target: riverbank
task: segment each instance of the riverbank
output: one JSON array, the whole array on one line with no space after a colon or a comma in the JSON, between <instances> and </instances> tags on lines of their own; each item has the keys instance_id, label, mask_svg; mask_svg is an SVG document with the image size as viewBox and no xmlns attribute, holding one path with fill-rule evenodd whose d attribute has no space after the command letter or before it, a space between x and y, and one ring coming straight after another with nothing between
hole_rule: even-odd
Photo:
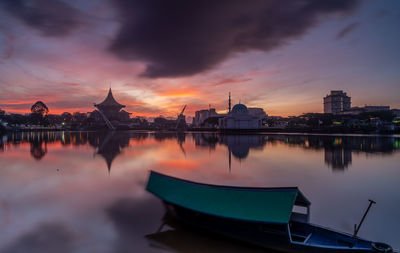
<instances>
[{"instance_id":1,"label":"riverbank","mask_svg":"<svg viewBox=\"0 0 400 253\"><path fill-rule=\"evenodd\" d=\"M400 129L391 130L377 129L359 129L337 128L321 128L317 129L307 128L274 128L252 129L212 129L192 128L188 131L199 132L210 132L231 133L235 134L258 133L296 133L319 134L376 134L380 134L384 135L393 134L400 134Z\"/></svg>"},{"instance_id":2,"label":"riverbank","mask_svg":"<svg viewBox=\"0 0 400 253\"><path fill-rule=\"evenodd\" d=\"M227 134L245 134L268 133L284 133L307 134L336 134L377 135L387 135L400 134L400 129L390 130L364 129L356 129L334 128L323 128L319 129L303 128L274 128L252 129L226 129L204 128L191 128L176 130L178 129L170 129L148 128L119 128L113 131L124 131L128 130L143 131L171 132L213 132ZM75 129L47 128L35 128L33 129L0 129L0 135L9 132L44 132L73 131L112 131L107 128L79 128Z\"/></svg>"}]
</instances>

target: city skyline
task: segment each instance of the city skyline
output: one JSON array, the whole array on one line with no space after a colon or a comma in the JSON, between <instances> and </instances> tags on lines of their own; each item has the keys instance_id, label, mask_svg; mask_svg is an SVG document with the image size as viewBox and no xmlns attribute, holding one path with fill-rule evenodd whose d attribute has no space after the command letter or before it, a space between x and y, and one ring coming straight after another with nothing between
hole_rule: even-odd
<instances>
[{"instance_id":1,"label":"city skyline","mask_svg":"<svg viewBox=\"0 0 400 253\"><path fill-rule=\"evenodd\" d=\"M290 116L310 112L323 112L322 98L332 90L343 90L352 97L352 106L375 105L388 105L392 108L400 108L398 96L400 89L398 69L400 62L400 33L396 30L400 20L400 5L398 1L338 1L326 6L321 6L315 1L304 1L308 8L299 7L289 2L269 2L292 11L295 15L288 19L288 12L272 12L260 1L243 9L253 15L250 19L234 4L228 6L226 1L211 5L195 3L191 5L177 1L167 8L174 8L178 14L171 19L171 27L160 22L159 17L148 13L156 13L163 18L162 2L138 6L134 3L128 4L116 1L72 1L67 3L62 1L33 1L30 7L25 1L3 1L0 6L0 109L16 113L29 113L31 105L40 100L47 104L52 115L64 112L88 112L93 110L93 103L100 103L111 86L115 96L135 116L154 117L160 115L175 117L184 105L188 105L186 115L194 116L195 111L211 106L220 112L227 111L228 92L232 92L232 105L241 102L251 107L261 107L270 115ZM132 18L125 12L140 9L148 15L144 17ZM272 16L266 21L256 9L261 9ZM226 22L235 22L235 27L229 31ZM209 17L209 23L202 20L205 15ZM257 30L265 27L266 35ZM51 3L42 8L40 3ZM198 15L192 15L196 6ZM43 19L35 20L35 14ZM152 37L156 42L148 43ZM188 21L184 26L180 21ZM186 39L190 43L182 44ZM215 28L209 28L211 23Z\"/></svg>"}]
</instances>

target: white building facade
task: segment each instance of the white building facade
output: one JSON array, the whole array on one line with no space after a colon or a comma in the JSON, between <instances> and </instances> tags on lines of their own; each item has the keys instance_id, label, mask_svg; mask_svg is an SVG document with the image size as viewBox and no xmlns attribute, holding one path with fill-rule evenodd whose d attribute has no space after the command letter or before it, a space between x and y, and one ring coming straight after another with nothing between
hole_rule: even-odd
<instances>
[{"instance_id":1,"label":"white building facade","mask_svg":"<svg viewBox=\"0 0 400 253\"><path fill-rule=\"evenodd\" d=\"M214 108L210 108L209 110L203 110L197 111L195 112L195 116L193 120L193 126L196 127L200 127L204 121L210 117L214 117L219 115L215 110Z\"/></svg>"},{"instance_id":2,"label":"white building facade","mask_svg":"<svg viewBox=\"0 0 400 253\"><path fill-rule=\"evenodd\" d=\"M262 119L259 117L251 114L246 106L242 104L236 104L232 109L231 111L226 117L220 118L218 123L220 129L258 129L262 127Z\"/></svg>"}]
</instances>

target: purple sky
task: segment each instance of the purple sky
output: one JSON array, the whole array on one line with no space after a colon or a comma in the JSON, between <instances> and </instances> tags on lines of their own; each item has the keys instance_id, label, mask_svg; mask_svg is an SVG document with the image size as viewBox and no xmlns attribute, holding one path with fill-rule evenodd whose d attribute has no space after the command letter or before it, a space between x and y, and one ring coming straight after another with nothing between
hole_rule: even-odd
<instances>
[{"instance_id":1,"label":"purple sky","mask_svg":"<svg viewBox=\"0 0 400 253\"><path fill-rule=\"evenodd\" d=\"M187 115L193 115L194 111L211 106L222 112L227 108L228 91L232 93L233 103L241 102L252 107L262 107L270 115L297 115L308 112L322 112L322 98L331 90L342 89L352 96L352 106L375 105L388 105L394 108L400 108L400 34L400 2L396 0L376 1L324 1L314 0L292 1L253 1L249 2L220 0L209 3L205 1L133 1L111 0L98 1L22 0L2 0L0 4L0 108L9 112L28 112L35 101L41 100L47 104L51 113L93 111L93 102L98 103L104 99L111 84L115 98L136 116L175 116L187 104Z\"/></svg>"}]
</instances>

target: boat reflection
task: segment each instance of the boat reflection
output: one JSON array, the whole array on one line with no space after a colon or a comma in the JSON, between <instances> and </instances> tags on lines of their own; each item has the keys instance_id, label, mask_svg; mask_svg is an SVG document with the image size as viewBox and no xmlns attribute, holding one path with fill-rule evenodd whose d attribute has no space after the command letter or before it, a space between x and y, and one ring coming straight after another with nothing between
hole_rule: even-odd
<instances>
[{"instance_id":1,"label":"boat reflection","mask_svg":"<svg viewBox=\"0 0 400 253\"><path fill-rule=\"evenodd\" d=\"M238 252L250 252L254 253L269 252L275 252L273 251L267 251L264 249L243 243L239 241L212 234L211 233L188 226L176 220L167 213L165 213L160 227L156 232L145 236L147 239L151 247L157 248L171 252L206 252L211 253L216 252L229 252L233 253Z\"/></svg>"},{"instance_id":2,"label":"boat reflection","mask_svg":"<svg viewBox=\"0 0 400 253\"><path fill-rule=\"evenodd\" d=\"M228 152L227 160L230 168L233 158L239 161L244 161L253 150L261 150L276 145L283 145L289 148L294 147L312 151L324 151L324 160L326 165L334 171L345 171L352 163L353 155L363 153L367 155L388 155L392 154L400 149L400 138L392 136L345 136L327 135L323 136L313 135L264 134L240 135L229 135L213 133L151 132L117 131L119 132L22 132L10 133L0 138L0 151L6 151L14 146L28 144L30 148L30 154L36 160L42 160L51 149L57 147L67 148L88 145L94 149L94 157L101 156L105 161L108 171L110 171L114 160L129 146L140 145L147 139L157 143L174 140L179 147L181 153L186 157L185 145L193 145L197 149L207 149L211 152L215 151L217 147L225 147ZM59 145L48 145L51 143Z\"/></svg>"}]
</instances>

